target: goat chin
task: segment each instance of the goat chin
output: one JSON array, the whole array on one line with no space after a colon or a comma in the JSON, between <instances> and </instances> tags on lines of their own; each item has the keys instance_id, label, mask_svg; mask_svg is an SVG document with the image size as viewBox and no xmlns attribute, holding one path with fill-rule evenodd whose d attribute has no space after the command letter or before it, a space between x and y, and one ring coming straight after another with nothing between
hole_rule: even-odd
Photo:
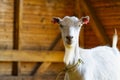
<instances>
[{"instance_id":1,"label":"goat chin","mask_svg":"<svg viewBox=\"0 0 120 80\"><path fill-rule=\"evenodd\" d=\"M64 57L64 62L67 66L68 65L73 63L74 54L74 50L73 47L69 45L70 46L66 46L66 49Z\"/></svg>"},{"instance_id":2,"label":"goat chin","mask_svg":"<svg viewBox=\"0 0 120 80\"><path fill-rule=\"evenodd\" d=\"M71 64L71 60L72 62L71 57L73 56L66 53L64 57L64 63L67 65Z\"/></svg>"}]
</instances>

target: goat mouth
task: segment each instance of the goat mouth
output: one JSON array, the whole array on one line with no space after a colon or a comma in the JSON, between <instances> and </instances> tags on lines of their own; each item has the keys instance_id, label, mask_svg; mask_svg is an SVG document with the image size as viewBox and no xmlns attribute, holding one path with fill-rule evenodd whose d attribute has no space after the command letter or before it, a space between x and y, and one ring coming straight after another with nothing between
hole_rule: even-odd
<instances>
[{"instance_id":1,"label":"goat mouth","mask_svg":"<svg viewBox=\"0 0 120 80\"><path fill-rule=\"evenodd\" d=\"M73 44L71 43L73 42L68 40L65 42L69 45Z\"/></svg>"}]
</instances>

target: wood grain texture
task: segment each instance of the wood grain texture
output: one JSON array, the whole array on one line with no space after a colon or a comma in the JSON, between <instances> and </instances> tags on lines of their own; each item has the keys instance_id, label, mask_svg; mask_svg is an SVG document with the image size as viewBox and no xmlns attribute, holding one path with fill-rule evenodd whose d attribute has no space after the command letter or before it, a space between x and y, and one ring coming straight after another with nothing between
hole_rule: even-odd
<instances>
[{"instance_id":1,"label":"wood grain texture","mask_svg":"<svg viewBox=\"0 0 120 80\"><path fill-rule=\"evenodd\" d=\"M8 49L12 49L13 45L13 19L14 15L13 17L14 13L13 15L14 11L14 0L8 1L1 0L0 3L0 49L3 50Z\"/></svg>"},{"instance_id":2,"label":"wood grain texture","mask_svg":"<svg viewBox=\"0 0 120 80\"><path fill-rule=\"evenodd\" d=\"M18 50L20 51L12 50L7 50L5 51L0 51L0 61L9 61L7 62L11 61L15 61L26 62L62 62L63 60L63 53L65 52L61 51L31 51L33 50L29 51L31 50L22 51Z\"/></svg>"}]
</instances>

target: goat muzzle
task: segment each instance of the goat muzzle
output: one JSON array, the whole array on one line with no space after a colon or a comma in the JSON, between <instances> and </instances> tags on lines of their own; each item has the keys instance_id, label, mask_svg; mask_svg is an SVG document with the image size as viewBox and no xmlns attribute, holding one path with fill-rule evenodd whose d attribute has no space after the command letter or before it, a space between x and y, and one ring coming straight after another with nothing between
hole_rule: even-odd
<instances>
[{"instance_id":1,"label":"goat muzzle","mask_svg":"<svg viewBox=\"0 0 120 80\"><path fill-rule=\"evenodd\" d=\"M66 43L70 45L71 43L72 45L72 42L73 36L66 36Z\"/></svg>"}]
</instances>

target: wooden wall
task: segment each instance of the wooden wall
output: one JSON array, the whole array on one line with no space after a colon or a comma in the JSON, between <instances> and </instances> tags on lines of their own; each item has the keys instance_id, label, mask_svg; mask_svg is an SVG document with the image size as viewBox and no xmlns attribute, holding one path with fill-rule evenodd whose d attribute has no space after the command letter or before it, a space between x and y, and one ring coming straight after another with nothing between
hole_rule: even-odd
<instances>
[{"instance_id":1,"label":"wooden wall","mask_svg":"<svg viewBox=\"0 0 120 80\"><path fill-rule=\"evenodd\" d=\"M49 49L53 42L59 34L60 31L59 30L58 26L51 23L51 19L56 16L63 17L66 15L73 15L74 6L73 3L74 3L73 0L68 1L62 0L24 0L23 7L24 5L23 12L23 25L20 30L21 30L20 33L20 38L21 48L24 49L42 50L49 50Z\"/></svg>"},{"instance_id":2,"label":"wooden wall","mask_svg":"<svg viewBox=\"0 0 120 80\"><path fill-rule=\"evenodd\" d=\"M55 1L57 0L23 0L22 20L22 26L20 28L20 45L21 49L30 49L43 50L43 49L47 50L50 46L56 37L58 33L59 35L59 30L57 26L51 23L51 19L56 16L63 17L66 15L74 15L73 10L74 12L74 2L73 0L69 1L59 0ZM13 37L14 17L14 0L0 0L0 38L0 48L3 49L12 49L13 47Z\"/></svg>"},{"instance_id":3,"label":"wooden wall","mask_svg":"<svg viewBox=\"0 0 120 80\"><path fill-rule=\"evenodd\" d=\"M14 13L13 15L14 11L14 1L12 0L0 0L0 50L9 50L13 49L13 28L14 24L13 26L14 19L13 21L14 17ZM12 63L10 62L0 62L0 75L9 75L11 72L12 67Z\"/></svg>"},{"instance_id":4,"label":"wooden wall","mask_svg":"<svg viewBox=\"0 0 120 80\"><path fill-rule=\"evenodd\" d=\"M14 5L13 0L0 0L0 49L12 49L13 45L13 22L14 20L13 19L13 15L14 11L13 8L14 10Z\"/></svg>"},{"instance_id":5,"label":"wooden wall","mask_svg":"<svg viewBox=\"0 0 120 80\"><path fill-rule=\"evenodd\" d=\"M61 18L67 15L71 16L74 15L74 1L72 0L66 1L68 0L0 0L0 50L4 51L5 50L10 50L9 52L7 52L11 54L11 50L18 50L18 51L25 50L42 51L49 51L53 50L56 51L61 50L63 51L64 49L60 35L59 26L52 23L51 22L52 18L55 17L61 17ZM28 76L32 76L37 72L36 69L38 69L42 63L42 62L28 61L24 62L17 62L17 60L6 60L8 61L4 61L0 62L0 76L13 75L13 71L17 70L19 71L15 71L20 73L16 75ZM63 63L49 63L46 65L50 64L50 65L48 69L44 71L44 67L42 67L44 72L41 73L43 74L39 74L40 78L38 79L43 80L54 80L57 74L63 67ZM2 77L0 77L0 80L1 80L1 78L5 80L9 78L10 80L14 79L18 80L18 78L24 80L32 80L32 78L28 77L28 79L23 77L24 78L17 77L19 78L12 77L8 77L8 76L4 78ZM4 52L0 52L1 56L3 53ZM13 61L15 61L15 65L12 64L14 64ZM11 56L9 57L12 59L13 59ZM20 52L21 55L20 56L23 54ZM12 52L13 54L14 52L14 51ZM10 54L6 55L8 56ZM18 67L18 68L14 68L16 67ZM19 3L20 5L17 4Z\"/></svg>"},{"instance_id":6,"label":"wooden wall","mask_svg":"<svg viewBox=\"0 0 120 80\"><path fill-rule=\"evenodd\" d=\"M90 22L88 25L84 25L82 31L82 33L80 39L80 46L84 47L85 48L92 48L99 45L107 44L111 45L112 36L114 32L114 28L116 27L119 32L119 29L120 24L119 20L120 18L119 14L120 12L119 1L114 2L109 0L104 1L98 0L97 1L93 0L0 0L0 62L0 80L35 80L55 80L55 77L64 66L62 62L63 55L64 51L64 47L62 41L59 28L57 24L55 24L51 23L52 18L55 17L60 17L62 18L67 15L68 16L74 16L72 15L79 17L89 15L90 17ZM60 80L64 80L62 75ZM120 43L118 46L120 47Z\"/></svg>"},{"instance_id":7,"label":"wooden wall","mask_svg":"<svg viewBox=\"0 0 120 80\"><path fill-rule=\"evenodd\" d=\"M93 16L97 17L98 21L101 25L102 28L104 28L104 31L108 37L111 43L112 43L112 39L114 34L114 30L116 27L118 34L119 37L120 31L119 33L120 27L120 1L118 0L115 1L111 0L96 0L98 1L92 0L85 0L92 5L90 5L94 11L94 13L95 15ZM94 46L102 45L100 42L101 39L100 39L97 37L96 36L97 33L94 32L92 28L92 26L90 27L86 27L85 32L86 40L90 40L89 41L85 41L86 47L87 48L96 47ZM120 50L120 41L118 41L118 47Z\"/></svg>"}]
</instances>

